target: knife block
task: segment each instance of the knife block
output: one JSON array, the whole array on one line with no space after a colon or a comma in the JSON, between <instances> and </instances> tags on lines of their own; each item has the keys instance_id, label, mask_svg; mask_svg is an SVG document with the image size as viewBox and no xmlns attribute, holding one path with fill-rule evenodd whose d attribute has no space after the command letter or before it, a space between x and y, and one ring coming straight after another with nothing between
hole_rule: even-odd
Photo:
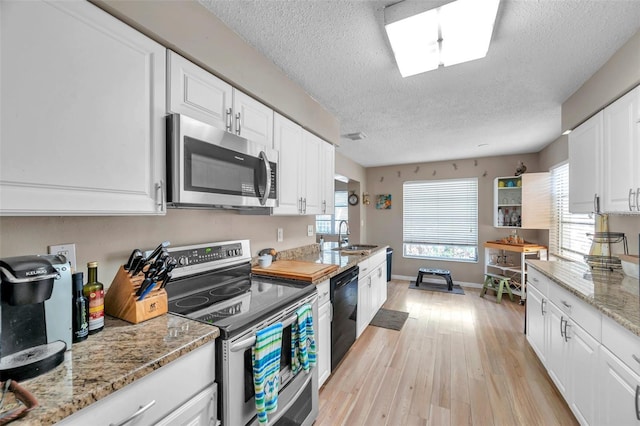
<instances>
[{"instance_id":1,"label":"knife block","mask_svg":"<svg viewBox=\"0 0 640 426\"><path fill-rule=\"evenodd\" d=\"M167 294L165 290L160 288L162 282L158 282L153 290L141 301L137 300L136 292L144 280L144 274L139 274L135 277L130 277L128 272L121 266L113 280L105 296L105 312L109 315L119 318L133 324L139 323L167 313L168 311L168 305Z\"/></svg>"}]
</instances>

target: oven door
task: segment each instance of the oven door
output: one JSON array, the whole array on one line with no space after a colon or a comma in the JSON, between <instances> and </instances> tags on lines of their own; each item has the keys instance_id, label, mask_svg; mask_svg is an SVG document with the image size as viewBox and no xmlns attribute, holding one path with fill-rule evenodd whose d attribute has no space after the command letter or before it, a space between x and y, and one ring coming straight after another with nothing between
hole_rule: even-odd
<instances>
[{"instance_id":1,"label":"oven door","mask_svg":"<svg viewBox=\"0 0 640 426\"><path fill-rule=\"evenodd\" d=\"M167 161L169 173L168 194L168 202L174 206L188 205L193 206L230 207L276 207L278 153L274 150L209 125L179 114L174 114L168 117L168 134L172 136L167 153Z\"/></svg>"},{"instance_id":2,"label":"oven door","mask_svg":"<svg viewBox=\"0 0 640 426\"><path fill-rule=\"evenodd\" d=\"M273 425L290 424L311 425L318 415L318 383L317 368L313 366L308 374L301 370L294 376L291 369L291 327L295 319L295 311L305 303L312 303L315 336L317 340L317 295L315 294L291 306L278 315L268 319L250 331L230 340L223 341L222 419L222 425L257 425L253 380L253 374L251 350L255 342L255 331L277 322L283 322L283 335L281 353L280 378L280 387L278 395L278 410L268 415L269 423Z\"/></svg>"}]
</instances>

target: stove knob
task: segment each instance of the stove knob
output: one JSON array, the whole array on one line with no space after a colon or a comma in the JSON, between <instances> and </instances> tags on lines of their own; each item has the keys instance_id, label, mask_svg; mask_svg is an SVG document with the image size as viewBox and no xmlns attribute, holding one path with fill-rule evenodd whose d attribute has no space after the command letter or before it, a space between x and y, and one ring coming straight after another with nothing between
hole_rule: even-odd
<instances>
[{"instance_id":1,"label":"stove knob","mask_svg":"<svg viewBox=\"0 0 640 426\"><path fill-rule=\"evenodd\" d=\"M189 262L188 263L188 258L184 256L183 256L178 259L178 264L182 266L187 266Z\"/></svg>"}]
</instances>

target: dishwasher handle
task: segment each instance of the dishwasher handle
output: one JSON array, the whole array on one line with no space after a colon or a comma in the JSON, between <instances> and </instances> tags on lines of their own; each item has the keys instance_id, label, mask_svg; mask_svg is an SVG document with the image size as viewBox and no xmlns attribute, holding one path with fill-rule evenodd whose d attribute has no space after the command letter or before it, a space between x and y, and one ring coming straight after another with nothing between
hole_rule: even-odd
<instances>
[{"instance_id":1,"label":"dishwasher handle","mask_svg":"<svg viewBox=\"0 0 640 426\"><path fill-rule=\"evenodd\" d=\"M346 271L331 279L331 287L334 289L338 289L345 286L353 281L358 279L359 272L359 268L360 267L356 266Z\"/></svg>"}]
</instances>

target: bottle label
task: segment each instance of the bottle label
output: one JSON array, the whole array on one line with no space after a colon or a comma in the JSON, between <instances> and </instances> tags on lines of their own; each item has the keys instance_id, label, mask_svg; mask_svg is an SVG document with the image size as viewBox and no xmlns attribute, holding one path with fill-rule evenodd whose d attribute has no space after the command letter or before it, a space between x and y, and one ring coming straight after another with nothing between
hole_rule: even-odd
<instances>
[{"instance_id":1,"label":"bottle label","mask_svg":"<svg viewBox=\"0 0 640 426\"><path fill-rule=\"evenodd\" d=\"M104 325L104 290L94 291L89 293L89 331L90 331L102 328Z\"/></svg>"}]
</instances>

